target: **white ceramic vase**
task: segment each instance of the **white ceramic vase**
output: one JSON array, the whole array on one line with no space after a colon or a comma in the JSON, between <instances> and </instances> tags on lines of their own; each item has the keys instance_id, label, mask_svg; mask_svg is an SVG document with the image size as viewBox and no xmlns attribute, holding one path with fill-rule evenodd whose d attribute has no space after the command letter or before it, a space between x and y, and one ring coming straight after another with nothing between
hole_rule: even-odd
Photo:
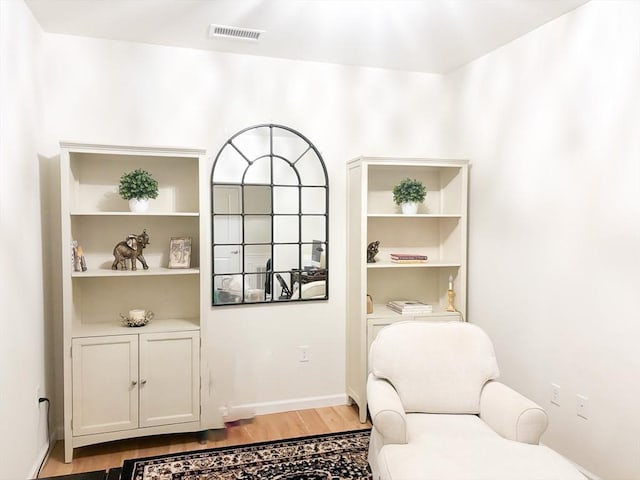
<instances>
[{"instance_id":1,"label":"white ceramic vase","mask_svg":"<svg viewBox=\"0 0 640 480\"><path fill-rule=\"evenodd\" d=\"M149 204L149 199L144 198L142 199L133 198L129 200L129 207L131 212L138 213L143 213L147 211Z\"/></svg>"},{"instance_id":2,"label":"white ceramic vase","mask_svg":"<svg viewBox=\"0 0 640 480\"><path fill-rule=\"evenodd\" d=\"M418 202L406 202L401 204L401 209L403 214L408 215L412 215L417 213L418 209Z\"/></svg>"}]
</instances>

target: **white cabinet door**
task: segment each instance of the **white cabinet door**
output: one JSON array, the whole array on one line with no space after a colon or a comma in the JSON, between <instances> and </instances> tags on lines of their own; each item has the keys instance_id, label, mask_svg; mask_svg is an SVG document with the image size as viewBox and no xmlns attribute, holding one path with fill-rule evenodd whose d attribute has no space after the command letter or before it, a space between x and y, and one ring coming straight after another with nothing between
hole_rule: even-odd
<instances>
[{"instance_id":1,"label":"white cabinet door","mask_svg":"<svg viewBox=\"0 0 640 480\"><path fill-rule=\"evenodd\" d=\"M72 339L72 366L73 388L72 428L74 436L134 429L138 427L138 335L119 335L98 337L78 338Z\"/></svg>"},{"instance_id":2,"label":"white cabinet door","mask_svg":"<svg viewBox=\"0 0 640 480\"><path fill-rule=\"evenodd\" d=\"M182 332L140 334L140 390L140 427L147 427L198 421L200 404L199 349L199 333L194 331Z\"/></svg>"}]
</instances>

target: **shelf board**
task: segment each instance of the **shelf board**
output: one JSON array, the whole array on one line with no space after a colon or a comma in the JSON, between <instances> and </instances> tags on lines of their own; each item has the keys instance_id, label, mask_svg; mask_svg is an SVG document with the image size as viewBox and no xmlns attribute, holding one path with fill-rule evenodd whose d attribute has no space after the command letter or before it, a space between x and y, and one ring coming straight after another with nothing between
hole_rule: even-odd
<instances>
[{"instance_id":1,"label":"shelf board","mask_svg":"<svg viewBox=\"0 0 640 480\"><path fill-rule=\"evenodd\" d=\"M404 169L408 167L418 167L424 170L437 170L445 168L455 168L459 169L469 165L469 160L465 159L447 158L402 157L389 157L362 155L346 162L350 165L365 162L371 169L379 166L386 167L386 166L397 167Z\"/></svg>"},{"instance_id":2,"label":"shelf board","mask_svg":"<svg viewBox=\"0 0 640 480\"><path fill-rule=\"evenodd\" d=\"M390 213L368 213L367 216L369 218L431 218L435 219L444 218L462 218L462 214L412 214Z\"/></svg>"},{"instance_id":3,"label":"shelf board","mask_svg":"<svg viewBox=\"0 0 640 480\"><path fill-rule=\"evenodd\" d=\"M200 213L196 212L150 212L140 213L124 211L91 211L87 212L81 211L71 211L70 216L155 216L178 217L198 217Z\"/></svg>"},{"instance_id":4,"label":"shelf board","mask_svg":"<svg viewBox=\"0 0 640 480\"><path fill-rule=\"evenodd\" d=\"M153 319L146 325L142 327L133 327L123 326L120 322L121 318L114 318L113 322L84 323L74 324L72 330L72 337L85 337L109 335L128 335L146 333L155 333L190 330L199 330L200 326L197 318L159 319Z\"/></svg>"},{"instance_id":5,"label":"shelf board","mask_svg":"<svg viewBox=\"0 0 640 480\"><path fill-rule=\"evenodd\" d=\"M434 311L429 314L416 315L406 314L401 314L390 309L384 304L374 304L373 313L367 315L367 319L385 319L392 318L397 320L402 319L410 320L416 318L429 318L452 317L457 319L460 318L460 313L446 311L442 305L433 305Z\"/></svg>"},{"instance_id":6,"label":"shelf board","mask_svg":"<svg viewBox=\"0 0 640 480\"><path fill-rule=\"evenodd\" d=\"M132 270L122 270L100 269L90 269L84 272L72 272L72 277L77 278L117 277L134 276L158 276L181 275L195 275L199 274L199 268L177 269L172 269L161 267L151 267L147 270L140 268L134 271Z\"/></svg>"},{"instance_id":7,"label":"shelf board","mask_svg":"<svg viewBox=\"0 0 640 480\"><path fill-rule=\"evenodd\" d=\"M429 260L425 263L396 263L389 261L378 261L375 263L367 263L367 269L386 268L433 268L456 267L456 268L462 265L458 262L434 261Z\"/></svg>"},{"instance_id":8,"label":"shelf board","mask_svg":"<svg viewBox=\"0 0 640 480\"><path fill-rule=\"evenodd\" d=\"M136 146L97 144L68 141L59 141L61 149L67 149L72 153L95 153L109 155L116 155L124 157L128 157L140 155L180 157L191 158L206 155L206 150L198 148L186 147L162 146L158 145Z\"/></svg>"}]
</instances>

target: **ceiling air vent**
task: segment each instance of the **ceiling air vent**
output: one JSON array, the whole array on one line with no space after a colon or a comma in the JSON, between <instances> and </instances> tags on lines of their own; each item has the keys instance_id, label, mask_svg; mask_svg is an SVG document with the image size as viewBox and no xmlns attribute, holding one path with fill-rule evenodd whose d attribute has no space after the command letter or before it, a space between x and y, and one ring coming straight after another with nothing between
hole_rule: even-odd
<instances>
[{"instance_id":1,"label":"ceiling air vent","mask_svg":"<svg viewBox=\"0 0 640 480\"><path fill-rule=\"evenodd\" d=\"M239 39L245 40L258 41L264 30L251 29L239 27L211 24L209 27L209 37L215 37Z\"/></svg>"}]
</instances>

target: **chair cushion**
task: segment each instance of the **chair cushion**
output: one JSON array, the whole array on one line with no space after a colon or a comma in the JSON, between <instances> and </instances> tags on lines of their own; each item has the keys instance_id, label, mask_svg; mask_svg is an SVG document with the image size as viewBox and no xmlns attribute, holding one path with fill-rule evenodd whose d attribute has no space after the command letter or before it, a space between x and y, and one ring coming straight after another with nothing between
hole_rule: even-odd
<instances>
[{"instance_id":1,"label":"chair cushion","mask_svg":"<svg viewBox=\"0 0 640 480\"><path fill-rule=\"evenodd\" d=\"M370 367L373 374L390 382L397 391L406 412L441 413L479 413L481 389L487 381L498 377L499 372L492 343L486 334L477 326L461 322L408 321L395 323L381 330L372 344L370 351Z\"/></svg>"},{"instance_id":2,"label":"chair cushion","mask_svg":"<svg viewBox=\"0 0 640 480\"><path fill-rule=\"evenodd\" d=\"M408 445L391 444L383 446L377 456L379 476L384 480L542 480L585 480L584 476L566 459L546 446L527 444L503 438L475 415L456 415L408 414L407 419Z\"/></svg>"}]
</instances>

